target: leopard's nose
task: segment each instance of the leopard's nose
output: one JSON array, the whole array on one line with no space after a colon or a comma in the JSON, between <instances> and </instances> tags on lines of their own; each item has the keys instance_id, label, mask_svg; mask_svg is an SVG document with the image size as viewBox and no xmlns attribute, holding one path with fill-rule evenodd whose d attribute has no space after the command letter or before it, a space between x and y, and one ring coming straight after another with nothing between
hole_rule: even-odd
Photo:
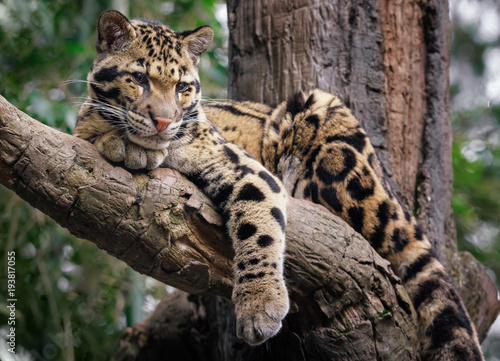
<instances>
[{"instance_id":1,"label":"leopard's nose","mask_svg":"<svg viewBox=\"0 0 500 361\"><path fill-rule=\"evenodd\" d=\"M170 118L157 117L153 118L157 131L160 132L166 129L169 124L173 121L171 118Z\"/></svg>"}]
</instances>

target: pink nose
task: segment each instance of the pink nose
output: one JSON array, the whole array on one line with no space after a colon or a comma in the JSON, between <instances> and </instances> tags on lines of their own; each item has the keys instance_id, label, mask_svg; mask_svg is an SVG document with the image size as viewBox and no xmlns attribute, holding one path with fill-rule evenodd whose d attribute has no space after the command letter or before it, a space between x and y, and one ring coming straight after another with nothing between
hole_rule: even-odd
<instances>
[{"instance_id":1,"label":"pink nose","mask_svg":"<svg viewBox=\"0 0 500 361\"><path fill-rule=\"evenodd\" d=\"M157 122L156 124L156 128L158 132L160 132L166 129L167 127L173 120L169 118L157 117L156 117L153 119Z\"/></svg>"}]
</instances>

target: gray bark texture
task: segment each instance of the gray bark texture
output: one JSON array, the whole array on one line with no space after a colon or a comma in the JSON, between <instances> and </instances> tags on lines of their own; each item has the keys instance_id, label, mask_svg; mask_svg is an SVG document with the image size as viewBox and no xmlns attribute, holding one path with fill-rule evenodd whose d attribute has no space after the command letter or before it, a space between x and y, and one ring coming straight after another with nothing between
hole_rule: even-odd
<instances>
[{"instance_id":1,"label":"gray bark texture","mask_svg":"<svg viewBox=\"0 0 500 361\"><path fill-rule=\"evenodd\" d=\"M381 259L362 238L344 222L321 207L302 200L290 200L285 271L293 305L279 335L261 346L250 347L235 337L235 323L230 300L232 249L218 214L208 199L178 172L160 168L147 174L131 173L105 162L91 144L41 125L0 98L0 181L76 235L89 240L138 271L182 290L166 297L149 319L128 329L122 339L116 360L319 360L416 360L418 352L414 313L405 291L385 260ZM469 254L457 253L451 203L451 129L448 105L449 27L447 2L440 0L340 0L336 1L230 0L228 4L230 32L229 94L232 99L249 99L270 104L280 102L298 90L307 90L317 87L338 95L353 111L367 131L381 161L386 176L409 210L413 210L453 277L482 338L500 310L495 289L481 265Z\"/></svg>"}]
</instances>

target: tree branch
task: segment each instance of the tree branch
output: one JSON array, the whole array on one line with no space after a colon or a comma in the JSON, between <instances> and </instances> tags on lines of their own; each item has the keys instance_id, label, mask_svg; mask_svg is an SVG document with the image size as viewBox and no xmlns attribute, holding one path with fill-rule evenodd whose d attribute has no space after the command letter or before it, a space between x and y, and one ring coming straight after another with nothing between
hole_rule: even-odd
<instances>
[{"instance_id":1,"label":"tree branch","mask_svg":"<svg viewBox=\"0 0 500 361\"><path fill-rule=\"evenodd\" d=\"M114 361L130 361L134 360L163 361L167 354L171 360L195 361L217 359L205 356L211 353L209 342L210 325L207 318L207 313L201 298L177 290L171 294L167 294L154 311L146 320L126 329L123 335L117 352L114 357Z\"/></svg>"},{"instance_id":2,"label":"tree branch","mask_svg":"<svg viewBox=\"0 0 500 361\"><path fill-rule=\"evenodd\" d=\"M225 234L221 218L209 200L196 187L177 172L169 169L157 169L147 174L131 173L104 160L92 144L48 127L27 116L0 97L0 182L77 236L89 240L138 271L189 293L208 294L230 297L233 252L230 241ZM285 270L292 300L292 309L281 337L288 337L292 344L297 338L294 333L314 343L315 338L324 356L352 358L344 343L358 344L364 351L382 358L400 356L401 360L414 359L417 343L414 313L405 291L384 260L351 227L322 207L303 200L290 199L288 212L287 249ZM324 345L326 329L332 342ZM487 299L483 297L481 305L488 308Z\"/></svg>"}]
</instances>

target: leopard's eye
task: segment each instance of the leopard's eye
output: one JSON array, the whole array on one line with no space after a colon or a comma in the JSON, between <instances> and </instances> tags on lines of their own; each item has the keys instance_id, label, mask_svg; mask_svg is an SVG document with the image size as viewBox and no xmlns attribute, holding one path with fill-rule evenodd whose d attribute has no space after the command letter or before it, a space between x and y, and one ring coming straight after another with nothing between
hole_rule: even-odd
<instances>
[{"instance_id":1,"label":"leopard's eye","mask_svg":"<svg viewBox=\"0 0 500 361\"><path fill-rule=\"evenodd\" d=\"M145 73L139 72L134 72L133 74L132 72L132 77L135 83L139 85L143 85L147 84L147 76Z\"/></svg>"},{"instance_id":2,"label":"leopard's eye","mask_svg":"<svg viewBox=\"0 0 500 361\"><path fill-rule=\"evenodd\" d=\"M181 93L187 90L188 86L189 85L185 82L179 82L178 84L177 82L176 89L175 87L177 93Z\"/></svg>"}]
</instances>

